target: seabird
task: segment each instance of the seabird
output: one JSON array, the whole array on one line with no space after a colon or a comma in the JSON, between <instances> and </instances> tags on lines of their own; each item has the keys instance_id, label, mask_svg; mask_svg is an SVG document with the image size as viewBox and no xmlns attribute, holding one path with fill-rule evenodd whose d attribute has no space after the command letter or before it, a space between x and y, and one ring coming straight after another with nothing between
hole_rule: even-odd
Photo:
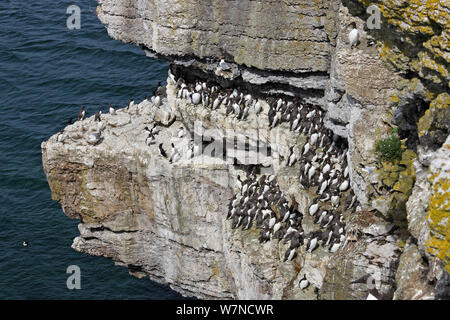
<instances>
[{"instance_id":1,"label":"seabird","mask_svg":"<svg viewBox=\"0 0 450 320\"><path fill-rule=\"evenodd\" d=\"M329 251L333 253L335 253L340 247L341 246L340 239L338 239L334 241L330 247Z\"/></svg>"},{"instance_id":2,"label":"seabird","mask_svg":"<svg viewBox=\"0 0 450 320\"><path fill-rule=\"evenodd\" d=\"M83 104L79 113L78 118L78 119L76 120L81 121L84 119L86 113L85 108L85 107Z\"/></svg>"},{"instance_id":3,"label":"seabird","mask_svg":"<svg viewBox=\"0 0 450 320\"><path fill-rule=\"evenodd\" d=\"M340 192L341 190L342 192L347 190L349 186L349 182L348 180L344 180L340 185L339 188Z\"/></svg>"},{"instance_id":4,"label":"seabird","mask_svg":"<svg viewBox=\"0 0 450 320\"><path fill-rule=\"evenodd\" d=\"M340 202L340 197L337 195L333 195L331 198L331 202L334 208L335 207L337 208L339 206Z\"/></svg>"},{"instance_id":5,"label":"seabird","mask_svg":"<svg viewBox=\"0 0 450 320\"><path fill-rule=\"evenodd\" d=\"M57 141L61 143L63 143L64 139L64 130L65 129L61 130L57 137Z\"/></svg>"},{"instance_id":6,"label":"seabird","mask_svg":"<svg viewBox=\"0 0 450 320\"><path fill-rule=\"evenodd\" d=\"M285 256L283 262L287 261L291 261L296 255L296 248L290 248L286 251Z\"/></svg>"},{"instance_id":7,"label":"seabird","mask_svg":"<svg viewBox=\"0 0 450 320\"><path fill-rule=\"evenodd\" d=\"M230 70L230 66L226 63L224 59L220 59L222 60L220 61L219 66L222 71L226 71Z\"/></svg>"},{"instance_id":8,"label":"seabird","mask_svg":"<svg viewBox=\"0 0 450 320\"><path fill-rule=\"evenodd\" d=\"M313 236L313 238L311 238L308 244L308 248L307 251L311 253L316 247L318 243L318 239L317 236Z\"/></svg>"},{"instance_id":9,"label":"seabird","mask_svg":"<svg viewBox=\"0 0 450 320\"><path fill-rule=\"evenodd\" d=\"M242 189L242 181L239 174L238 176L237 174L237 177L235 185L235 190L238 190L240 192Z\"/></svg>"},{"instance_id":10,"label":"seabird","mask_svg":"<svg viewBox=\"0 0 450 320\"><path fill-rule=\"evenodd\" d=\"M308 152L310 148L310 144L308 143L306 143L303 148L304 151L303 151L302 155L305 155L307 152L308 154Z\"/></svg>"},{"instance_id":11,"label":"seabird","mask_svg":"<svg viewBox=\"0 0 450 320\"><path fill-rule=\"evenodd\" d=\"M160 143L158 147L158 149L160 156L165 157L163 158L167 158L167 155L164 149L163 148L163 143Z\"/></svg>"},{"instance_id":12,"label":"seabird","mask_svg":"<svg viewBox=\"0 0 450 320\"><path fill-rule=\"evenodd\" d=\"M288 159L288 166L292 166L296 161L296 156L294 150L293 151L294 146L291 146L290 151L291 153Z\"/></svg>"},{"instance_id":13,"label":"seabird","mask_svg":"<svg viewBox=\"0 0 450 320\"><path fill-rule=\"evenodd\" d=\"M328 184L327 180L323 181L322 183L318 194L321 195L322 195L322 194L325 190L327 188Z\"/></svg>"},{"instance_id":14,"label":"seabird","mask_svg":"<svg viewBox=\"0 0 450 320\"><path fill-rule=\"evenodd\" d=\"M151 132L149 132L148 137L146 139L146 144L149 146L155 142L155 138Z\"/></svg>"},{"instance_id":15,"label":"seabird","mask_svg":"<svg viewBox=\"0 0 450 320\"><path fill-rule=\"evenodd\" d=\"M104 122L100 120L98 123L97 128L98 126L98 131L102 131L105 127L105 126Z\"/></svg>"},{"instance_id":16,"label":"seabird","mask_svg":"<svg viewBox=\"0 0 450 320\"><path fill-rule=\"evenodd\" d=\"M221 95L220 94L214 99L212 107L213 110L217 109L220 104L222 100L223 99Z\"/></svg>"},{"instance_id":17,"label":"seabird","mask_svg":"<svg viewBox=\"0 0 450 320\"><path fill-rule=\"evenodd\" d=\"M296 118L292 121L291 130L292 131L294 131L297 127L299 123L301 117L300 113L297 113L297 114Z\"/></svg>"},{"instance_id":18,"label":"seabird","mask_svg":"<svg viewBox=\"0 0 450 320\"><path fill-rule=\"evenodd\" d=\"M177 133L177 137L179 138L183 138L185 134L184 127L181 126L178 131Z\"/></svg>"},{"instance_id":19,"label":"seabird","mask_svg":"<svg viewBox=\"0 0 450 320\"><path fill-rule=\"evenodd\" d=\"M161 103L161 99L159 95L155 95L157 96L153 96L152 99L153 103L155 107L159 107Z\"/></svg>"},{"instance_id":20,"label":"seabird","mask_svg":"<svg viewBox=\"0 0 450 320\"><path fill-rule=\"evenodd\" d=\"M310 140L311 145L314 145L312 146L316 145L319 135L318 133L315 133L311 135Z\"/></svg>"},{"instance_id":21,"label":"seabird","mask_svg":"<svg viewBox=\"0 0 450 320\"><path fill-rule=\"evenodd\" d=\"M28 241L23 241L22 245L24 246L28 246Z\"/></svg>"},{"instance_id":22,"label":"seabird","mask_svg":"<svg viewBox=\"0 0 450 320\"><path fill-rule=\"evenodd\" d=\"M134 106L134 100L132 99L131 98L128 104L126 109L128 110L129 108Z\"/></svg>"},{"instance_id":23,"label":"seabird","mask_svg":"<svg viewBox=\"0 0 450 320\"><path fill-rule=\"evenodd\" d=\"M373 173L376 168L377 167L373 167L365 166L363 164L359 164L360 167L362 171L368 174L369 174ZM345 170L344 172L344 177L345 175Z\"/></svg>"},{"instance_id":24,"label":"seabird","mask_svg":"<svg viewBox=\"0 0 450 320\"><path fill-rule=\"evenodd\" d=\"M172 146L171 154L171 158L170 156L169 162L173 163L178 161L179 159L180 161L181 156L177 149L176 148L172 142L171 146Z\"/></svg>"},{"instance_id":25,"label":"seabird","mask_svg":"<svg viewBox=\"0 0 450 320\"><path fill-rule=\"evenodd\" d=\"M201 97L200 93L196 92L192 94L191 99L193 104L198 105L201 101Z\"/></svg>"},{"instance_id":26,"label":"seabird","mask_svg":"<svg viewBox=\"0 0 450 320\"><path fill-rule=\"evenodd\" d=\"M311 180L314 175L316 171L316 168L312 165L309 170L308 173L308 179Z\"/></svg>"},{"instance_id":27,"label":"seabird","mask_svg":"<svg viewBox=\"0 0 450 320\"><path fill-rule=\"evenodd\" d=\"M309 208L309 213L311 216L315 215L315 212L316 214L319 208L319 204L317 203L313 203Z\"/></svg>"},{"instance_id":28,"label":"seabird","mask_svg":"<svg viewBox=\"0 0 450 320\"><path fill-rule=\"evenodd\" d=\"M349 38L349 42L351 47L355 46L358 44L359 38L359 32L357 28L356 29L356 24L357 23L353 22L348 25L351 27L351 31L350 31L348 36Z\"/></svg>"},{"instance_id":29,"label":"seabird","mask_svg":"<svg viewBox=\"0 0 450 320\"><path fill-rule=\"evenodd\" d=\"M276 217L272 217L269 221L269 229L273 229L271 228L275 225L276 221Z\"/></svg>"},{"instance_id":30,"label":"seabird","mask_svg":"<svg viewBox=\"0 0 450 320\"><path fill-rule=\"evenodd\" d=\"M109 113L112 115L116 115L116 111L110 103L109 105Z\"/></svg>"},{"instance_id":31,"label":"seabird","mask_svg":"<svg viewBox=\"0 0 450 320\"><path fill-rule=\"evenodd\" d=\"M94 121L101 121L101 112L102 114L101 110L100 110L96 112L95 116Z\"/></svg>"},{"instance_id":32,"label":"seabird","mask_svg":"<svg viewBox=\"0 0 450 320\"><path fill-rule=\"evenodd\" d=\"M101 131L93 133L91 133L88 137L87 142L92 145L94 145L98 143L101 137Z\"/></svg>"},{"instance_id":33,"label":"seabird","mask_svg":"<svg viewBox=\"0 0 450 320\"><path fill-rule=\"evenodd\" d=\"M309 285L309 281L307 280L306 275L303 275L303 277L299 282L299 286L301 290L302 290L306 289Z\"/></svg>"},{"instance_id":34,"label":"seabird","mask_svg":"<svg viewBox=\"0 0 450 320\"><path fill-rule=\"evenodd\" d=\"M261 104L259 100L257 100L254 106L255 113L258 115L261 112L262 108Z\"/></svg>"}]
</instances>

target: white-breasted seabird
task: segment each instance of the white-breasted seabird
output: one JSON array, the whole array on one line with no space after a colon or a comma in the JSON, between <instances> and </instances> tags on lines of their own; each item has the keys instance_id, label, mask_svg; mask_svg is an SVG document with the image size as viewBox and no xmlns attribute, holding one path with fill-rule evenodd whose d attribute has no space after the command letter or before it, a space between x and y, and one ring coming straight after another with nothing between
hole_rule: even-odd
<instances>
[{"instance_id":1,"label":"white-breasted seabird","mask_svg":"<svg viewBox=\"0 0 450 320\"><path fill-rule=\"evenodd\" d=\"M302 290L306 289L309 285L309 281L307 279L305 274L302 279L299 282L299 288Z\"/></svg>"},{"instance_id":2,"label":"white-breasted seabird","mask_svg":"<svg viewBox=\"0 0 450 320\"><path fill-rule=\"evenodd\" d=\"M58 135L57 137L57 141L61 143L65 142L64 141L64 129L62 129Z\"/></svg>"},{"instance_id":3,"label":"white-breasted seabird","mask_svg":"<svg viewBox=\"0 0 450 320\"><path fill-rule=\"evenodd\" d=\"M230 66L226 63L224 59L221 59L220 63L219 61L219 66L222 71L226 71L230 70Z\"/></svg>"},{"instance_id":4,"label":"white-breasted seabird","mask_svg":"<svg viewBox=\"0 0 450 320\"><path fill-rule=\"evenodd\" d=\"M28 241L23 241L22 245L24 246L28 246Z\"/></svg>"},{"instance_id":5,"label":"white-breasted seabird","mask_svg":"<svg viewBox=\"0 0 450 320\"><path fill-rule=\"evenodd\" d=\"M128 104L126 109L128 110L129 108L134 106L134 99L130 99L129 103Z\"/></svg>"},{"instance_id":6,"label":"white-breasted seabird","mask_svg":"<svg viewBox=\"0 0 450 320\"><path fill-rule=\"evenodd\" d=\"M317 203L313 203L309 208L309 213L311 216L316 215L314 214L318 211L319 207L319 204Z\"/></svg>"},{"instance_id":7,"label":"white-breasted seabird","mask_svg":"<svg viewBox=\"0 0 450 320\"><path fill-rule=\"evenodd\" d=\"M101 121L101 114L102 114L101 110L100 110L96 112L94 119L94 121Z\"/></svg>"},{"instance_id":8,"label":"white-breasted seabird","mask_svg":"<svg viewBox=\"0 0 450 320\"><path fill-rule=\"evenodd\" d=\"M291 146L290 151L290 155L288 159L288 166L292 166L296 161L296 155L294 151L294 146Z\"/></svg>"},{"instance_id":9,"label":"white-breasted seabird","mask_svg":"<svg viewBox=\"0 0 450 320\"><path fill-rule=\"evenodd\" d=\"M262 110L262 106L259 100L257 100L254 105L254 109L256 114L258 115Z\"/></svg>"},{"instance_id":10,"label":"white-breasted seabird","mask_svg":"<svg viewBox=\"0 0 450 320\"><path fill-rule=\"evenodd\" d=\"M310 144L308 143L306 143L303 148L303 152L302 155L305 155L307 152L308 154L308 152L310 148Z\"/></svg>"},{"instance_id":11,"label":"white-breasted seabird","mask_svg":"<svg viewBox=\"0 0 450 320\"><path fill-rule=\"evenodd\" d=\"M296 248L290 248L286 251L285 256L283 261L285 262L286 261L291 261L296 255L296 250L297 252Z\"/></svg>"},{"instance_id":12,"label":"white-breasted seabird","mask_svg":"<svg viewBox=\"0 0 450 320\"><path fill-rule=\"evenodd\" d=\"M161 100L160 96L157 95L152 97L153 103L155 107L159 107L161 104Z\"/></svg>"},{"instance_id":13,"label":"white-breasted seabird","mask_svg":"<svg viewBox=\"0 0 450 320\"><path fill-rule=\"evenodd\" d=\"M307 251L311 253L316 247L318 243L318 239L317 237L313 237L312 240L311 238L308 244L308 248Z\"/></svg>"},{"instance_id":14,"label":"white-breasted seabird","mask_svg":"<svg viewBox=\"0 0 450 320\"><path fill-rule=\"evenodd\" d=\"M85 107L83 104L79 113L78 118L78 119L76 120L81 121L84 119L86 113L85 108Z\"/></svg>"},{"instance_id":15,"label":"white-breasted seabird","mask_svg":"<svg viewBox=\"0 0 450 320\"><path fill-rule=\"evenodd\" d=\"M334 253L340 248L341 244L341 242L336 241L335 243L334 241L330 247L329 251L332 253Z\"/></svg>"},{"instance_id":16,"label":"white-breasted seabird","mask_svg":"<svg viewBox=\"0 0 450 320\"><path fill-rule=\"evenodd\" d=\"M359 32L356 26L356 24L357 23L353 22L348 25L351 27L351 31L350 31L348 36L350 45L350 47L357 46L359 39Z\"/></svg>"},{"instance_id":17,"label":"white-breasted seabird","mask_svg":"<svg viewBox=\"0 0 450 320\"><path fill-rule=\"evenodd\" d=\"M196 92L194 93L193 93L191 97L192 103L196 105L200 103L201 101L201 97L200 93Z\"/></svg>"},{"instance_id":18,"label":"white-breasted seabird","mask_svg":"<svg viewBox=\"0 0 450 320\"><path fill-rule=\"evenodd\" d=\"M349 182L348 180L344 180L340 185L339 188L340 192L341 190L342 192L347 190L349 186Z\"/></svg>"},{"instance_id":19,"label":"white-breasted seabird","mask_svg":"<svg viewBox=\"0 0 450 320\"><path fill-rule=\"evenodd\" d=\"M105 127L105 123L104 122L100 120L97 125L98 131L102 131Z\"/></svg>"},{"instance_id":20,"label":"white-breasted seabird","mask_svg":"<svg viewBox=\"0 0 450 320\"><path fill-rule=\"evenodd\" d=\"M181 156L179 152L176 148L172 142L171 146L172 146L171 154L171 158L170 156L169 162L174 163L181 159Z\"/></svg>"},{"instance_id":21,"label":"white-breasted seabird","mask_svg":"<svg viewBox=\"0 0 450 320\"><path fill-rule=\"evenodd\" d=\"M179 138L183 138L185 134L185 132L184 127L181 126L178 131L177 133L177 137Z\"/></svg>"},{"instance_id":22,"label":"white-breasted seabird","mask_svg":"<svg viewBox=\"0 0 450 320\"><path fill-rule=\"evenodd\" d=\"M88 144L94 145L98 143L100 141L101 137L101 131L97 131L99 132L90 133L87 139Z\"/></svg>"},{"instance_id":23,"label":"white-breasted seabird","mask_svg":"<svg viewBox=\"0 0 450 320\"><path fill-rule=\"evenodd\" d=\"M116 115L116 111L110 103L109 105L109 113L112 115Z\"/></svg>"}]
</instances>

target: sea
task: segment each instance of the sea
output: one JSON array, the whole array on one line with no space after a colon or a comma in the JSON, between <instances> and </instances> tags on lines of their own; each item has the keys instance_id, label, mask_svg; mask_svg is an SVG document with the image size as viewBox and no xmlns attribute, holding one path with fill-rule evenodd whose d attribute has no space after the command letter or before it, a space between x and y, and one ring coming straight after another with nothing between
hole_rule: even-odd
<instances>
[{"instance_id":1,"label":"sea","mask_svg":"<svg viewBox=\"0 0 450 320\"><path fill-rule=\"evenodd\" d=\"M65 216L59 204L51 199L51 194L42 167L41 143L63 128L70 117L76 118L82 104L86 106L88 117L98 110L108 112L108 103L123 108L132 97L139 102L145 95L150 96L160 80L163 84L167 76L168 66L166 62L147 57L137 45L123 43L109 37L106 29L94 13L98 2L94 0L77 1L73 0L0 0L0 211L0 299L84 300L135 299L143 300L184 299L169 287L151 281L147 278L139 279L129 275L127 268L118 266L109 258L90 256L71 249L72 240L79 234L77 227L79 221ZM79 288L68 289L67 279L74 274L66 272L71 265L79 267ZM80 10L80 29L72 28L77 26L70 6L77 6ZM30 245L22 246L23 241L27 241Z\"/></svg>"}]
</instances>

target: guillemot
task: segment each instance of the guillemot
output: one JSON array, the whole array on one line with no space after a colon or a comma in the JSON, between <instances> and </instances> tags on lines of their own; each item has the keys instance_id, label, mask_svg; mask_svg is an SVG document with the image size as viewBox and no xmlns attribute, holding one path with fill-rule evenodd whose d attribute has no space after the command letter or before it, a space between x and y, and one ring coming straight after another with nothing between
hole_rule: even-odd
<instances>
[{"instance_id":1,"label":"guillemot","mask_svg":"<svg viewBox=\"0 0 450 320\"><path fill-rule=\"evenodd\" d=\"M161 156L165 158L167 158L167 155L164 149L163 148L163 143L161 143L158 145L158 149L160 156Z\"/></svg>"},{"instance_id":2,"label":"guillemot","mask_svg":"<svg viewBox=\"0 0 450 320\"><path fill-rule=\"evenodd\" d=\"M350 31L348 36L351 49L353 46L357 46L359 39L359 32L357 28L356 29L356 24L357 23L353 22L348 25L351 27L351 31Z\"/></svg>"},{"instance_id":3,"label":"guillemot","mask_svg":"<svg viewBox=\"0 0 450 320\"><path fill-rule=\"evenodd\" d=\"M109 105L109 113L112 115L116 115L116 111L110 103Z\"/></svg>"},{"instance_id":4,"label":"guillemot","mask_svg":"<svg viewBox=\"0 0 450 320\"><path fill-rule=\"evenodd\" d=\"M85 108L85 107L86 106L82 105L81 109L78 115L78 119L76 120L81 121L84 119L86 113Z\"/></svg>"},{"instance_id":5,"label":"guillemot","mask_svg":"<svg viewBox=\"0 0 450 320\"><path fill-rule=\"evenodd\" d=\"M129 108L134 106L134 99L130 99L129 103L128 104L126 109L128 110Z\"/></svg>"},{"instance_id":6,"label":"guillemot","mask_svg":"<svg viewBox=\"0 0 450 320\"><path fill-rule=\"evenodd\" d=\"M96 112L94 119L94 121L101 121L101 114L102 114L101 110L100 110Z\"/></svg>"},{"instance_id":7,"label":"guillemot","mask_svg":"<svg viewBox=\"0 0 450 320\"><path fill-rule=\"evenodd\" d=\"M149 146L155 142L155 138L151 132L149 132L148 137L146 139L146 144Z\"/></svg>"},{"instance_id":8,"label":"guillemot","mask_svg":"<svg viewBox=\"0 0 450 320\"><path fill-rule=\"evenodd\" d=\"M62 129L58 135L57 137L57 141L61 143L65 142L64 141L64 129Z\"/></svg>"}]
</instances>

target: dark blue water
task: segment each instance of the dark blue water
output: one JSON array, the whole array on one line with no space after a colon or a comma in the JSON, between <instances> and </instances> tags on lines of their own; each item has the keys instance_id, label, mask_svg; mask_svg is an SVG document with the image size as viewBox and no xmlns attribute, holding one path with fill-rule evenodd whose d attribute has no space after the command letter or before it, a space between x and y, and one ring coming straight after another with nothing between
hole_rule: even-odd
<instances>
[{"instance_id":1,"label":"dark blue water","mask_svg":"<svg viewBox=\"0 0 450 320\"><path fill-rule=\"evenodd\" d=\"M167 287L156 284L147 279L138 279L129 275L126 268L115 266L112 260L101 257L93 257L76 252L70 247L73 238L78 235L77 220L71 220L64 215L58 203L53 201L42 168L40 144L65 126L69 117L76 117L81 104L86 104L89 116L100 108L107 113L108 102L123 107L132 96L139 101L146 95L150 96L157 83L167 78L167 64L146 57L142 50L132 45L127 45L109 38L106 30L95 15L96 1L12 0L0 0L0 202L0 299L170 299L182 297ZM66 8L73 3L81 8L81 30L69 30L66 26ZM69 265L78 265L81 269L81 290L69 290L66 286L67 277L66 270ZM24 248L21 242L26 239L31 245Z\"/></svg>"}]
</instances>

